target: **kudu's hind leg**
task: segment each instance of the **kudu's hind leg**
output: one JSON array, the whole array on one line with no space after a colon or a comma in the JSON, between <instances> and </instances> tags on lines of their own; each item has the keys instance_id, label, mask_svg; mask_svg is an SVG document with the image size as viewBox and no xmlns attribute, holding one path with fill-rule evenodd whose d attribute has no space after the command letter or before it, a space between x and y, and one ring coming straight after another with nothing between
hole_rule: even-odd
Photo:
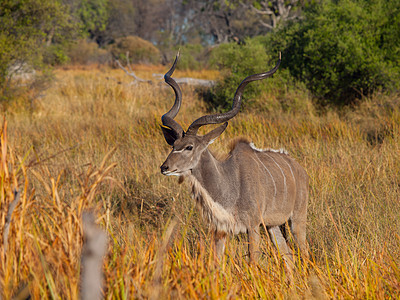
<instances>
[{"instance_id":1,"label":"kudu's hind leg","mask_svg":"<svg viewBox=\"0 0 400 300\"><path fill-rule=\"evenodd\" d=\"M294 266L292 255L292 252L288 246L286 242L286 240L282 234L282 233L279 226L275 226L273 227L269 227L268 230L270 237L274 244L281 254L285 262L287 268L291 271L293 270Z\"/></svg>"},{"instance_id":2,"label":"kudu's hind leg","mask_svg":"<svg viewBox=\"0 0 400 300\"><path fill-rule=\"evenodd\" d=\"M291 230L294 240L299 248L301 252L301 253L304 257L308 258L308 247L306 239L306 222L304 221L296 220L292 220L291 225Z\"/></svg>"},{"instance_id":3,"label":"kudu's hind leg","mask_svg":"<svg viewBox=\"0 0 400 300\"><path fill-rule=\"evenodd\" d=\"M306 212L304 213L294 213L290 221L290 228L295 242L299 248L301 253L304 257L308 258L309 254L308 251L308 247L306 239Z\"/></svg>"},{"instance_id":4,"label":"kudu's hind leg","mask_svg":"<svg viewBox=\"0 0 400 300\"><path fill-rule=\"evenodd\" d=\"M306 239L307 210L309 193L308 190L308 179L304 184L307 188L301 189L297 197L294 210L293 209L293 214L290 219L290 228L295 242L299 248L301 253L304 257L308 258L309 255L308 250L308 245Z\"/></svg>"}]
</instances>

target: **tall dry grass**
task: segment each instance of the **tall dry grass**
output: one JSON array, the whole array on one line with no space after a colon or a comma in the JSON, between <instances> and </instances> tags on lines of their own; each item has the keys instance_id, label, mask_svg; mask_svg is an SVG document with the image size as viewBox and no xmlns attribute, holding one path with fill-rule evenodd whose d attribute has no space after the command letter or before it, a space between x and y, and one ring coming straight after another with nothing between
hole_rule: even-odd
<instances>
[{"instance_id":1,"label":"tall dry grass","mask_svg":"<svg viewBox=\"0 0 400 300\"><path fill-rule=\"evenodd\" d=\"M82 243L82 212L86 209L95 210L98 222L109 234L109 245L104 264L104 294L107 299L148 298L265 298L269 299L300 298L312 299L337 298L379 299L400 297L400 226L398 220L400 208L400 121L399 96L377 95L348 111L330 111L318 115L307 96L285 95L287 102L296 104L296 109L289 109L274 95L265 95L259 99L275 109L241 111L211 149L216 152L227 153L231 139L244 135L253 140L258 147L285 148L305 167L311 179L307 238L310 245L310 260L298 260L293 278L289 280L279 254L264 235L263 255L258 265L249 265L246 260L246 236L230 237L223 263L217 265L213 260L210 232L201 220L185 183L179 185L174 178L161 176L159 169L169 150L159 129L160 117L170 106L173 100L173 92L164 85L130 85L122 70L76 68L57 72L57 82L28 109L15 105L9 105L1 132L0 191L0 220L2 229L15 189L22 191L20 203L13 212L7 252L1 243L0 282L3 299L9 299L26 285L33 299L50 298L75 299L79 296L80 258ZM183 87L184 102L177 120L186 126L205 112L205 106L191 87ZM150 79L151 69L137 67L137 75ZM204 71L190 76L205 77L208 73ZM177 77L189 74L177 72Z\"/></svg>"}]
</instances>

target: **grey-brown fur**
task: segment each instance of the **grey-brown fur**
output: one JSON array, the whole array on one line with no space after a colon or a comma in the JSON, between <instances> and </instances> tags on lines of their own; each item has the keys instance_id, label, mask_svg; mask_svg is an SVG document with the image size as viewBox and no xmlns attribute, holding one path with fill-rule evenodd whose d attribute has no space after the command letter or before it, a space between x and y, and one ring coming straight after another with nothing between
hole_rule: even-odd
<instances>
[{"instance_id":1,"label":"grey-brown fur","mask_svg":"<svg viewBox=\"0 0 400 300\"><path fill-rule=\"evenodd\" d=\"M173 149L161 167L162 174L169 175L184 176L188 178L192 186L192 192L203 213L203 217L215 228L215 244L217 255L221 257L224 251L226 235L248 232L250 259L255 260L259 257L260 225L266 226L272 240L284 257L288 266L290 252L280 228L286 221L290 223L293 236L302 252L307 253L306 228L308 193L308 175L300 165L283 150L260 150L243 138L236 141L226 160L217 160L207 147L227 128L227 122L203 136L196 135L198 127L206 124L226 122L238 112L232 113L234 109L238 111L241 93L236 92L233 107L229 113L202 117L194 122L185 134L180 126L174 131L174 116L170 119L168 113L162 118L167 119L169 126L165 125L163 131L167 142L172 145ZM176 116L180 105L180 94L176 92L177 86L173 86L173 79L170 77L165 80L175 89L177 108L174 113ZM245 83L262 78L257 74L244 79ZM172 69L166 74L172 74L176 61ZM243 91L242 83L237 90Z\"/></svg>"}]
</instances>

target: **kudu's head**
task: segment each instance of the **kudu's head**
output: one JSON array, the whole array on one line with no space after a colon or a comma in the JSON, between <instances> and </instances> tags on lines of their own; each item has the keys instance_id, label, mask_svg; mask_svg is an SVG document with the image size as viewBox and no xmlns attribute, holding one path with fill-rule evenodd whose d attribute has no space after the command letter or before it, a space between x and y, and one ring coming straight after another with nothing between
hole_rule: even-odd
<instances>
[{"instance_id":1,"label":"kudu's head","mask_svg":"<svg viewBox=\"0 0 400 300\"><path fill-rule=\"evenodd\" d=\"M246 77L239 85L235 93L231 110L225 113L202 116L191 124L185 133L182 128L174 119L178 113L182 102L182 94L180 88L175 80L171 76L175 69L179 56L179 52L170 70L165 74L164 78L166 83L171 86L175 93L175 102L171 109L161 117L162 123L161 128L163 132L166 142L173 147L166 160L161 167L162 174L167 175L174 175L178 176L190 174L191 170L196 167L200 160L201 155L207 148L226 128L228 124L227 121L233 118L239 112L243 91L247 84L253 81L260 80L270 76L275 73L279 66L281 61L281 56L279 53L279 59L275 67L271 70L267 72L253 75ZM220 124L224 123L203 136L197 135L199 128L204 125L213 124Z\"/></svg>"}]
</instances>

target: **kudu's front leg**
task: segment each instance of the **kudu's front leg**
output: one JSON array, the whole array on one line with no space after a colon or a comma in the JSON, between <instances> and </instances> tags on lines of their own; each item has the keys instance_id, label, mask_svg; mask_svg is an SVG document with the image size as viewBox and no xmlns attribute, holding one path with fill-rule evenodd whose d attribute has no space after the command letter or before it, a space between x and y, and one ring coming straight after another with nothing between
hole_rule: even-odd
<instances>
[{"instance_id":1,"label":"kudu's front leg","mask_svg":"<svg viewBox=\"0 0 400 300\"><path fill-rule=\"evenodd\" d=\"M259 244L260 246L260 230L258 225L257 227L253 229L249 229L247 233L248 233L248 240L249 260L252 263L257 263L260 255Z\"/></svg>"},{"instance_id":2,"label":"kudu's front leg","mask_svg":"<svg viewBox=\"0 0 400 300\"><path fill-rule=\"evenodd\" d=\"M214 236L214 250L218 260L221 260L223 257L225 249L226 235L226 233L224 232L219 231L215 231Z\"/></svg>"}]
</instances>

